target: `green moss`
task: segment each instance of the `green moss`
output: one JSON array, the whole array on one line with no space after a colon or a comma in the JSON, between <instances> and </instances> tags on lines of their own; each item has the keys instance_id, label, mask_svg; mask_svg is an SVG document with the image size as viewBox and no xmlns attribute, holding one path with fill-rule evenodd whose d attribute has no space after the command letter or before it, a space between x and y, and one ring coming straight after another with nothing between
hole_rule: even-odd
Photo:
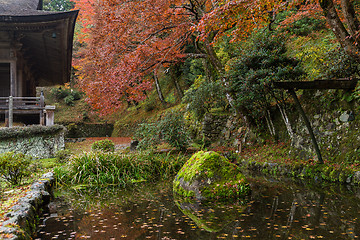
<instances>
[{"instance_id":1,"label":"green moss","mask_svg":"<svg viewBox=\"0 0 360 240\"><path fill-rule=\"evenodd\" d=\"M337 182L339 179L339 174L340 174L339 170L335 169L334 169L330 172L329 176L329 180L333 182Z\"/></svg>"},{"instance_id":2,"label":"green moss","mask_svg":"<svg viewBox=\"0 0 360 240\"><path fill-rule=\"evenodd\" d=\"M216 152L206 152L200 151L192 156L185 164L179 172L174 180L173 187L175 193L184 197L189 196L193 197L197 195L192 189L184 189L181 183L182 182L189 186L193 184L199 185L199 190L198 194L201 194L201 197L207 199L215 199L213 198L224 199L235 198L247 195L249 191L249 187L244 176L241 174L240 169Z\"/></svg>"}]
</instances>

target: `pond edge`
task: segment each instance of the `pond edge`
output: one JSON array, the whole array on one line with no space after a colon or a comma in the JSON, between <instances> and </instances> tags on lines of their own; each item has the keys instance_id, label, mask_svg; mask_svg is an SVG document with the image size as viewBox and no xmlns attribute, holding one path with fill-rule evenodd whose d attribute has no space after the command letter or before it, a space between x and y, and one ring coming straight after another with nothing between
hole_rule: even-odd
<instances>
[{"instance_id":1,"label":"pond edge","mask_svg":"<svg viewBox=\"0 0 360 240\"><path fill-rule=\"evenodd\" d=\"M55 181L53 172L49 172L41 176L41 178L32 184L29 191L26 196L22 198L12 207L10 212L4 216L8 219L4 221L0 227L0 240L30 240L36 231L39 216L46 205L49 204L53 194L52 192Z\"/></svg>"},{"instance_id":2,"label":"pond edge","mask_svg":"<svg viewBox=\"0 0 360 240\"><path fill-rule=\"evenodd\" d=\"M240 168L260 173L264 175L284 176L291 177L299 179L310 179L316 182L320 181L354 185L360 185L360 171L357 171L344 168L340 168L323 164L315 164L311 165L303 163L293 163L291 164L281 163L261 162L242 160L236 164L240 167Z\"/></svg>"}]
</instances>

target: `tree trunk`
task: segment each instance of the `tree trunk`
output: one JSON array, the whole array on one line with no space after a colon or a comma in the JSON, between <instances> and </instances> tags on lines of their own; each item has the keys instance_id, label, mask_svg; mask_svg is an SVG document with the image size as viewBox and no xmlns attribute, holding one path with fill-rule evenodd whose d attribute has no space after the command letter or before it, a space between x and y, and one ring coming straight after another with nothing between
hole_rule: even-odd
<instances>
[{"instance_id":1,"label":"tree trunk","mask_svg":"<svg viewBox=\"0 0 360 240\"><path fill-rule=\"evenodd\" d=\"M155 83L157 93L160 100L162 104L166 104L166 102L163 96L160 85L158 79L156 70L155 69L153 73L154 77Z\"/></svg>"},{"instance_id":2,"label":"tree trunk","mask_svg":"<svg viewBox=\"0 0 360 240\"><path fill-rule=\"evenodd\" d=\"M327 21L335 35L337 39L346 53L360 61L360 47L356 43L355 38L349 34L344 25L341 21L338 14L334 4L333 0L319 0L320 5L327 20ZM352 10L354 10L349 0L342 0L342 7L343 13L348 24L350 29L355 29L359 28L355 26L357 20L355 16L355 12L351 13ZM352 32L353 30L349 31Z\"/></svg>"},{"instance_id":3,"label":"tree trunk","mask_svg":"<svg viewBox=\"0 0 360 240\"><path fill-rule=\"evenodd\" d=\"M184 95L182 90L176 78L173 78L173 81L178 95L181 102L181 98L182 99Z\"/></svg>"},{"instance_id":4,"label":"tree trunk","mask_svg":"<svg viewBox=\"0 0 360 240\"><path fill-rule=\"evenodd\" d=\"M284 122L288 133L291 141L292 142L294 138L294 132L293 132L291 124L288 118L284 108L279 104L277 104L278 107L281 114L282 118Z\"/></svg>"},{"instance_id":5,"label":"tree trunk","mask_svg":"<svg viewBox=\"0 0 360 240\"><path fill-rule=\"evenodd\" d=\"M181 98L182 99L184 95L182 90L177 79L177 77L175 73L174 74L174 69L172 69L171 72L171 78L176 90L178 96L181 102Z\"/></svg>"},{"instance_id":6,"label":"tree trunk","mask_svg":"<svg viewBox=\"0 0 360 240\"><path fill-rule=\"evenodd\" d=\"M205 71L205 75L206 79L208 82L212 82L213 80L211 72L209 67L208 60L207 58L203 58L202 60L204 69Z\"/></svg>"},{"instance_id":7,"label":"tree trunk","mask_svg":"<svg viewBox=\"0 0 360 240\"><path fill-rule=\"evenodd\" d=\"M351 35L355 40L358 45L357 37L356 39L357 32L360 30L360 23L357 17L356 16L353 4L349 1L351 0L341 0L341 6L343 14Z\"/></svg>"},{"instance_id":8,"label":"tree trunk","mask_svg":"<svg viewBox=\"0 0 360 240\"><path fill-rule=\"evenodd\" d=\"M276 138L276 134L274 125L272 121L270 111L268 110L266 110L266 114L265 117L270 133L274 138L275 140Z\"/></svg>"}]
</instances>

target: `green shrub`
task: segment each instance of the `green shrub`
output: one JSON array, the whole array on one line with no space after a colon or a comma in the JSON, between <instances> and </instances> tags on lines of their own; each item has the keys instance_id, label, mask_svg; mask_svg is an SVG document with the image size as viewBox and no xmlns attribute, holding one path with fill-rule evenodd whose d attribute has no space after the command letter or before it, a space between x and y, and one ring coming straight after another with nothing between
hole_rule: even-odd
<instances>
[{"instance_id":1,"label":"green shrub","mask_svg":"<svg viewBox=\"0 0 360 240\"><path fill-rule=\"evenodd\" d=\"M174 176L180 169L186 161L186 157L181 155L174 156L169 154L156 154L149 152L141 152L134 154L126 154L103 152L94 152L86 153L73 157L69 165L70 169L66 170L66 167L56 168L54 172L57 180L67 183L76 184L84 184L90 186L120 185L124 186L145 181L153 181Z\"/></svg>"},{"instance_id":2,"label":"green shrub","mask_svg":"<svg viewBox=\"0 0 360 240\"><path fill-rule=\"evenodd\" d=\"M139 128L135 131L135 138L139 140L138 149L148 149L155 148L157 144L163 141L167 143L171 146L181 150L185 150L189 142L189 137L185 125L184 117L182 112L171 111L163 115L157 122L151 123L146 123L140 124Z\"/></svg>"},{"instance_id":3,"label":"green shrub","mask_svg":"<svg viewBox=\"0 0 360 240\"><path fill-rule=\"evenodd\" d=\"M252 39L243 50L239 57L231 59L228 64L227 77L229 81L230 93L233 95L235 107L243 114L253 118L258 119L265 116L266 111L270 109L274 102L278 101L283 98L283 91L276 90L271 83L277 81L282 81L299 80L305 73L302 68L299 60L286 56L287 49L284 41L282 37L269 33L258 33L252 37Z\"/></svg>"},{"instance_id":4,"label":"green shrub","mask_svg":"<svg viewBox=\"0 0 360 240\"><path fill-rule=\"evenodd\" d=\"M157 123L141 123L143 124L139 124L139 126L136 130L134 136L135 138L139 140L138 149L151 149L156 147L156 145L160 143L160 134L159 129Z\"/></svg>"},{"instance_id":5,"label":"green shrub","mask_svg":"<svg viewBox=\"0 0 360 240\"><path fill-rule=\"evenodd\" d=\"M30 175L29 166L31 162L31 157L25 155L25 154L21 153L7 152L9 153L0 154L0 177L4 179L6 181L13 185L17 185L20 184L24 177L28 176Z\"/></svg>"},{"instance_id":6,"label":"green shrub","mask_svg":"<svg viewBox=\"0 0 360 240\"><path fill-rule=\"evenodd\" d=\"M325 28L325 26L326 22L322 19L318 19L309 17L304 17L294 22L288 27L286 29L289 33L294 34L298 36L306 36L314 32Z\"/></svg>"},{"instance_id":7,"label":"green shrub","mask_svg":"<svg viewBox=\"0 0 360 240\"><path fill-rule=\"evenodd\" d=\"M61 88L52 88L50 91L50 92L55 98L59 100L62 99L63 99L69 95L71 91L69 90L71 89L64 89L60 87Z\"/></svg>"},{"instance_id":8,"label":"green shrub","mask_svg":"<svg viewBox=\"0 0 360 240\"><path fill-rule=\"evenodd\" d=\"M61 150L57 152L56 151L55 157L57 162L61 163L65 163L66 162L70 159L71 155L71 151L67 149L63 149L65 150Z\"/></svg>"},{"instance_id":9,"label":"green shrub","mask_svg":"<svg viewBox=\"0 0 360 240\"><path fill-rule=\"evenodd\" d=\"M114 152L115 148L115 144L110 140L106 139L104 140L102 140L94 142L91 147L93 151L97 151L110 152Z\"/></svg>"},{"instance_id":10,"label":"green shrub","mask_svg":"<svg viewBox=\"0 0 360 240\"><path fill-rule=\"evenodd\" d=\"M184 151L187 147L189 143L189 139L188 134L185 128L185 123L184 119L183 114L182 112L178 112L173 111L166 113L159 122L159 129L161 133L162 139L166 142L171 146L181 150Z\"/></svg>"},{"instance_id":11,"label":"green shrub","mask_svg":"<svg viewBox=\"0 0 360 240\"><path fill-rule=\"evenodd\" d=\"M61 88L52 88L50 91L51 94L58 100L64 99L64 101L67 105L72 106L74 105L74 101L80 100L82 96L82 93L79 91L72 89L64 88L64 89L60 87Z\"/></svg>"},{"instance_id":12,"label":"green shrub","mask_svg":"<svg viewBox=\"0 0 360 240\"><path fill-rule=\"evenodd\" d=\"M74 102L75 100L73 96L71 95L69 95L65 97L64 100L65 104L69 106L74 106Z\"/></svg>"},{"instance_id":13,"label":"green shrub","mask_svg":"<svg viewBox=\"0 0 360 240\"><path fill-rule=\"evenodd\" d=\"M75 101L76 101L81 99L83 94L80 92L76 90L72 90L71 93L71 95Z\"/></svg>"},{"instance_id":14,"label":"green shrub","mask_svg":"<svg viewBox=\"0 0 360 240\"><path fill-rule=\"evenodd\" d=\"M225 109L227 105L224 88L220 82L210 82L199 79L192 85L190 89L186 91L183 100L183 102L188 104L187 109L188 111L193 112L198 119L202 119L205 113L209 113L211 109L216 108L221 108Z\"/></svg>"}]
</instances>

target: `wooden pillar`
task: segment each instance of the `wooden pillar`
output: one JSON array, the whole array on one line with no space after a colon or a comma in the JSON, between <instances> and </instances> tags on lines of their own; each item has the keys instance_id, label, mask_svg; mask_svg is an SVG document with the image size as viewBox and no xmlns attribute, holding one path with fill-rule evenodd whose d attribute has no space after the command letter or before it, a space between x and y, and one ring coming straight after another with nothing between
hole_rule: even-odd
<instances>
[{"instance_id":1,"label":"wooden pillar","mask_svg":"<svg viewBox=\"0 0 360 240\"><path fill-rule=\"evenodd\" d=\"M41 110L40 111L40 125L43 126L45 125L44 110L45 112L45 102L44 95L43 91L41 91L40 98L40 104L39 102Z\"/></svg>"},{"instance_id":2,"label":"wooden pillar","mask_svg":"<svg viewBox=\"0 0 360 240\"><path fill-rule=\"evenodd\" d=\"M295 89L288 89L289 92L292 96L295 102L296 106L302 117L309 132L312 143L318 158L318 162L319 164L323 164L323 161L320 150L319 148L314 134L310 123L300 103L294 90Z\"/></svg>"},{"instance_id":3,"label":"wooden pillar","mask_svg":"<svg viewBox=\"0 0 360 240\"><path fill-rule=\"evenodd\" d=\"M8 127L11 127L9 128L13 127L13 96L9 96L9 105L8 120Z\"/></svg>"},{"instance_id":4,"label":"wooden pillar","mask_svg":"<svg viewBox=\"0 0 360 240\"><path fill-rule=\"evenodd\" d=\"M45 108L46 122L46 126L53 126L54 124L54 114L55 106L46 106Z\"/></svg>"},{"instance_id":5,"label":"wooden pillar","mask_svg":"<svg viewBox=\"0 0 360 240\"><path fill-rule=\"evenodd\" d=\"M16 53L16 49L11 49L10 52L10 60L11 58L10 65L10 95L15 97L17 96L16 92L17 70L17 62Z\"/></svg>"},{"instance_id":6,"label":"wooden pillar","mask_svg":"<svg viewBox=\"0 0 360 240\"><path fill-rule=\"evenodd\" d=\"M9 127L9 112L7 109L5 112L5 127Z\"/></svg>"}]
</instances>

